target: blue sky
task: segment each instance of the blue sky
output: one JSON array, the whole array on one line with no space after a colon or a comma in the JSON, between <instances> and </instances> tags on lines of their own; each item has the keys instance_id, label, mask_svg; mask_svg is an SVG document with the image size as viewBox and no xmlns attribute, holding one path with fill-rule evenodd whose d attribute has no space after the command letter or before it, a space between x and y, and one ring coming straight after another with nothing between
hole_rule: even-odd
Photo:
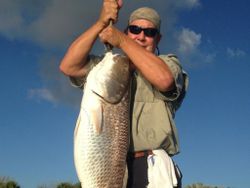
<instances>
[{"instance_id":1,"label":"blue sky","mask_svg":"<svg viewBox=\"0 0 250 188\"><path fill-rule=\"evenodd\" d=\"M149 0L125 1L117 25L122 30L126 25L126 21L129 14L133 9L142 6L150 6L158 10L162 18L162 32L163 36L160 46L161 53L176 53L179 57L183 66L190 76L190 87L183 105L176 115L176 122L179 133L181 148L181 153L174 158L184 173L183 185L199 182L209 185L215 185L228 186L236 188L250 188L250 135L250 83L250 59L249 55L250 27L249 1L245 0L210 1L194 0ZM63 0L26 0L22 1L8 0L0 0L0 51L1 55L0 72L1 83L0 102L0 176L10 177L17 181L23 188L33 188L44 184L52 186L61 181L77 182L73 159L73 133L76 119L78 114L81 92L70 86L68 80L58 70L59 63L71 41L97 19L101 1L92 1L86 6L86 1L80 0L71 1ZM104 52L103 44L97 43L92 52L99 54Z\"/></svg>"}]
</instances>

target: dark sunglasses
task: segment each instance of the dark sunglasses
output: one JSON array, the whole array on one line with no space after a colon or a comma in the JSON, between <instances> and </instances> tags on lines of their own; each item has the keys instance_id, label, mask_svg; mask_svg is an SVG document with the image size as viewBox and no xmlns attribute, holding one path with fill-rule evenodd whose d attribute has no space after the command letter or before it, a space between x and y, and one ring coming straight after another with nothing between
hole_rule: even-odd
<instances>
[{"instance_id":1,"label":"dark sunglasses","mask_svg":"<svg viewBox=\"0 0 250 188\"><path fill-rule=\"evenodd\" d=\"M156 35L157 33L158 35L158 30L155 28L142 28L138 26L134 25L129 25L128 28L129 32L131 32L133 34L139 34L143 31L146 36L149 37L155 37Z\"/></svg>"}]
</instances>

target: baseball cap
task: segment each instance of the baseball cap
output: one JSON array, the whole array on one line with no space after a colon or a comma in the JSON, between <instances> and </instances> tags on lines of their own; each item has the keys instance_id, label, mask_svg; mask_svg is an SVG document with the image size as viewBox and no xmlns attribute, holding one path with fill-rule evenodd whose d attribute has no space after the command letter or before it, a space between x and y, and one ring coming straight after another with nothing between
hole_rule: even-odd
<instances>
[{"instance_id":1,"label":"baseball cap","mask_svg":"<svg viewBox=\"0 0 250 188\"><path fill-rule=\"evenodd\" d=\"M143 7L139 8L132 12L129 19L129 24L135 20L140 19L145 19L153 23L158 30L160 31L161 20L159 15L156 10L153 9L148 7Z\"/></svg>"}]
</instances>

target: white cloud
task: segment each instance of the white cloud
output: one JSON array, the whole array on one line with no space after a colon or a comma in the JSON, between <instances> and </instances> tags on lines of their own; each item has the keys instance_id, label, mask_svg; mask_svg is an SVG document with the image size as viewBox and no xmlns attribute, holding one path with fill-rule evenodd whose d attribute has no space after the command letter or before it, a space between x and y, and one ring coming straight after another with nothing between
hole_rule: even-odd
<instances>
[{"instance_id":1,"label":"white cloud","mask_svg":"<svg viewBox=\"0 0 250 188\"><path fill-rule=\"evenodd\" d=\"M78 108L79 106L79 102L81 98L82 92L80 89L75 88L75 89L71 86L68 78L62 74L59 70L59 62L60 62L58 57L53 57L53 55L49 54L42 54L39 63L40 77L42 81L43 85L42 87L28 89L27 94L29 98L37 101L41 101L43 100L48 101L54 104L62 103L65 104L73 106Z\"/></svg>"},{"instance_id":2,"label":"white cloud","mask_svg":"<svg viewBox=\"0 0 250 188\"><path fill-rule=\"evenodd\" d=\"M183 28L179 36L178 35L178 40L179 44L178 51L180 54L188 54L196 52L199 45L200 45L201 41L201 34L198 34L191 30L186 28Z\"/></svg>"},{"instance_id":3,"label":"white cloud","mask_svg":"<svg viewBox=\"0 0 250 188\"><path fill-rule=\"evenodd\" d=\"M12 0L0 0L0 33L8 38L13 39L13 38L29 40L45 47L51 46L54 47L64 47L94 22L98 18L102 2L101 0L95 1L89 1L86 5L86 1L78 0L71 1L67 0L35 0L37 1L27 0L20 1ZM136 8L143 6L149 6L158 10L160 14L165 16L162 23L164 28L168 25L167 27L171 27L176 20L177 11L193 8L199 5L199 0L171 0L167 1L163 0L139 0L135 1L123 1L123 7L120 12L120 19L118 25L125 28L129 13Z\"/></svg>"},{"instance_id":4,"label":"white cloud","mask_svg":"<svg viewBox=\"0 0 250 188\"><path fill-rule=\"evenodd\" d=\"M201 5L199 0L186 0L186 2L188 6L193 8L194 7L200 6Z\"/></svg>"},{"instance_id":5,"label":"white cloud","mask_svg":"<svg viewBox=\"0 0 250 188\"><path fill-rule=\"evenodd\" d=\"M20 1L12 0L0 0L0 34L10 39L14 39L29 40L38 44L42 46L46 47L50 46L55 47L65 46L74 36L85 29L98 16L95 10L101 5L101 1L90 1L86 7L86 2L79 0L70 1L66 0L35 0L37 1L27 0Z\"/></svg>"},{"instance_id":6,"label":"white cloud","mask_svg":"<svg viewBox=\"0 0 250 188\"><path fill-rule=\"evenodd\" d=\"M214 54L209 54L203 55L203 57L201 58L203 58L205 63L209 63L213 62L216 57L216 53L212 53Z\"/></svg>"},{"instance_id":7,"label":"white cloud","mask_svg":"<svg viewBox=\"0 0 250 188\"><path fill-rule=\"evenodd\" d=\"M30 89L28 90L28 94L29 98L41 99L54 103L58 102L57 101L56 97L54 96L53 95L49 89L45 88L39 88L35 89Z\"/></svg>"},{"instance_id":8,"label":"white cloud","mask_svg":"<svg viewBox=\"0 0 250 188\"><path fill-rule=\"evenodd\" d=\"M102 4L102 0L94 0L90 1L76 0L71 1L67 0L8 0L0 0L0 35L9 39L28 40L41 46L45 49L49 48L64 49L81 33L93 23L98 17ZM138 0L134 1L123 1L123 7L120 11L119 18L117 25L120 29L125 29L129 14L135 9L142 6L148 6L156 9L162 17L162 33L168 32L168 34L163 36L163 40L160 48L166 50L166 44L172 48L176 41L169 42L169 38L175 31L175 24L177 20L178 14L181 11L189 10L196 7L200 4L199 0L146 0ZM60 60L49 55L48 59L41 58L39 63L40 67L40 74L44 87L38 88L33 88L28 91L29 96L34 99L41 99L56 103L60 101L68 102L74 105L79 104L79 93L77 89L73 91L66 77L59 73L58 68ZM196 33L190 30L186 30L187 36L183 35L180 39L182 44L180 48L183 52L189 50L193 51L198 47L200 39ZM188 43L187 38L191 39L191 43ZM95 53L97 48L95 48Z\"/></svg>"},{"instance_id":9,"label":"white cloud","mask_svg":"<svg viewBox=\"0 0 250 188\"><path fill-rule=\"evenodd\" d=\"M66 0L51 0L50 5L46 7L46 8L39 18L29 25L28 32L32 38L32 40L43 46L53 46L58 47L63 46L73 40L73 36L74 37L81 32L95 20L92 19L96 19L97 15L93 10L101 4L99 2L94 4L92 0L86 7L86 2L79 0L70 1Z\"/></svg>"},{"instance_id":10,"label":"white cloud","mask_svg":"<svg viewBox=\"0 0 250 188\"><path fill-rule=\"evenodd\" d=\"M187 0L177 1L175 0L175 4L180 7L187 8L192 8L199 7L201 5L199 0Z\"/></svg>"},{"instance_id":11,"label":"white cloud","mask_svg":"<svg viewBox=\"0 0 250 188\"><path fill-rule=\"evenodd\" d=\"M202 35L188 28L184 28L177 34L176 38L177 44L177 53L183 65L184 65L190 68L195 68L209 65L209 64L213 63L216 57L217 53L213 51L204 51L202 47L206 46L206 48L208 44L203 44L202 37Z\"/></svg>"},{"instance_id":12,"label":"white cloud","mask_svg":"<svg viewBox=\"0 0 250 188\"><path fill-rule=\"evenodd\" d=\"M13 1L3 0L0 3L0 32L7 37L12 39L17 33L21 31L24 20L22 16L21 17L21 12L19 4L17 4Z\"/></svg>"},{"instance_id":13,"label":"white cloud","mask_svg":"<svg viewBox=\"0 0 250 188\"><path fill-rule=\"evenodd\" d=\"M246 55L246 52L237 48L238 49L227 48L227 55L232 58L237 57L242 57Z\"/></svg>"}]
</instances>

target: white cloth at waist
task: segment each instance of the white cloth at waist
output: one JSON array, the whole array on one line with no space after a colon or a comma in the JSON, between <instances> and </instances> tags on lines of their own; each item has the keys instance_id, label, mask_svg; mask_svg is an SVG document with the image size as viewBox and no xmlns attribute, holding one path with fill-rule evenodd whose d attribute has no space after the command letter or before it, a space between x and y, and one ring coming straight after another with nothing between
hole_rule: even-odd
<instances>
[{"instance_id":1,"label":"white cloth at waist","mask_svg":"<svg viewBox=\"0 0 250 188\"><path fill-rule=\"evenodd\" d=\"M175 169L174 164L171 158L164 150L160 149L158 150L153 150L153 154L148 156L147 160L148 164L148 179L149 183L147 187L148 188L172 188L178 184L177 179L175 172Z\"/></svg>"}]
</instances>

